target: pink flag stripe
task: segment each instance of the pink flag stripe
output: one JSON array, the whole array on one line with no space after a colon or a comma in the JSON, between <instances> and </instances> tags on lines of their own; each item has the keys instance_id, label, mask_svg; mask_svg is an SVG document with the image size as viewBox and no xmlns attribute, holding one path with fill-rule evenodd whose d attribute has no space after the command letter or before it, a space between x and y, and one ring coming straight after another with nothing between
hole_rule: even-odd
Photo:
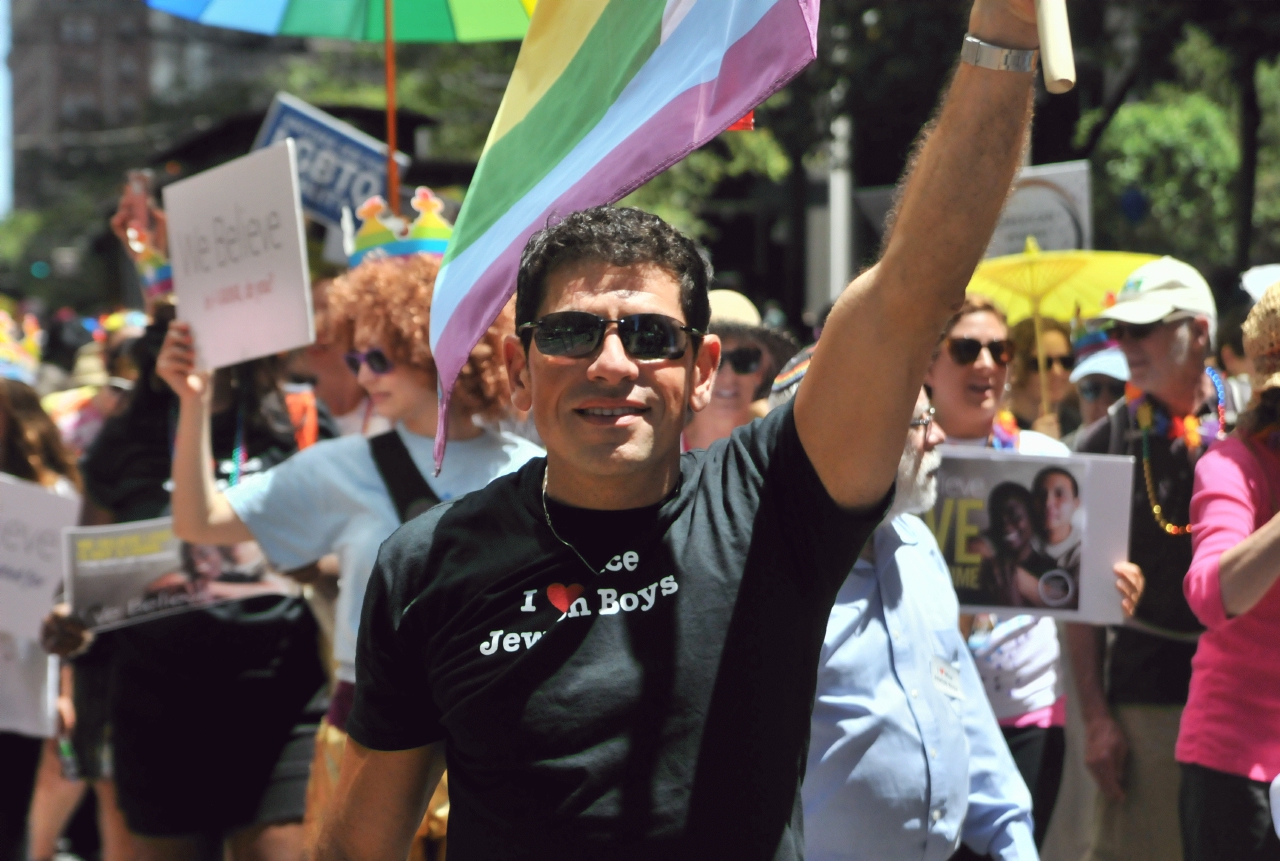
<instances>
[{"instance_id":1,"label":"pink flag stripe","mask_svg":"<svg viewBox=\"0 0 1280 861\"><path fill-rule=\"evenodd\" d=\"M815 57L813 37L802 41L777 37L779 33L815 32L807 4L783 0L770 9L753 28L726 50L718 77L679 94L551 204L495 259L457 305L434 350L442 393L440 421L433 450L438 471L446 445L445 425L452 387L471 351L514 292L520 256L530 236L556 216L616 201L717 136L786 83ZM680 144L666 153L655 146L655 141Z\"/></svg>"}]
</instances>

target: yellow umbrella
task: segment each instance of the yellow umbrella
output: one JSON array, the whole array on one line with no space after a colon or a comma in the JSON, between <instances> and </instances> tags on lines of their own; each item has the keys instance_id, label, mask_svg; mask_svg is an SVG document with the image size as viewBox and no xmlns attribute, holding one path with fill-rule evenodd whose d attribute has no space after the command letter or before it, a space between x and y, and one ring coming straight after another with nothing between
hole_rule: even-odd
<instances>
[{"instance_id":1,"label":"yellow umbrella","mask_svg":"<svg viewBox=\"0 0 1280 861\"><path fill-rule=\"evenodd\" d=\"M1141 265L1157 258L1153 255L1122 252L1092 251L1041 251L1034 237L1028 235L1024 253L988 259L979 264L966 291L989 297L1003 308L1011 324L1030 317L1034 319L1038 359L1043 368L1044 351L1041 341L1041 319L1046 316L1069 322L1078 315L1086 319L1097 316L1103 309L1108 297L1117 295L1130 274ZM1047 375L1041 374L1042 411L1049 412Z\"/></svg>"}]
</instances>

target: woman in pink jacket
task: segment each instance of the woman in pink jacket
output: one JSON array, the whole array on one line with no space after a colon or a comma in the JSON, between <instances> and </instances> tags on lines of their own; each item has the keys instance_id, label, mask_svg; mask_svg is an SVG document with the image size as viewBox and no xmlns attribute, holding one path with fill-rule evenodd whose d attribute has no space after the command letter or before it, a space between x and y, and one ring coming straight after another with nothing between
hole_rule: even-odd
<instances>
[{"instance_id":1,"label":"woman in pink jacket","mask_svg":"<svg viewBox=\"0 0 1280 861\"><path fill-rule=\"evenodd\" d=\"M1280 859L1280 841L1272 824L1268 788L1280 773L1280 585L1280 365L1280 286L1272 286L1244 323L1245 351L1254 362L1254 400L1232 437L1216 445L1197 463L1191 511L1194 558L1183 585L1188 602L1207 630L1201 637L1195 657L1188 701L1182 717L1176 755L1182 766L1180 814L1185 861L1208 859Z\"/></svg>"}]
</instances>

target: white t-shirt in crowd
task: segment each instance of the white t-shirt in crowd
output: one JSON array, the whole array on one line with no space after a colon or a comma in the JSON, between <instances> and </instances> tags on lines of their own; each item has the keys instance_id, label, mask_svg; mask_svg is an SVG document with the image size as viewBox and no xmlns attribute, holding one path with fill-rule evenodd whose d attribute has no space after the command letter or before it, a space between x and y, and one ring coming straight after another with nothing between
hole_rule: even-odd
<instances>
[{"instance_id":1,"label":"white t-shirt in crowd","mask_svg":"<svg viewBox=\"0 0 1280 861\"><path fill-rule=\"evenodd\" d=\"M5 632L0 632L0 732L9 732L34 737L52 737L55 731L55 713L58 688L58 660L46 653L36 640L16 637ZM56 495L77 500L79 495L70 481L60 476L48 490Z\"/></svg>"},{"instance_id":2,"label":"white t-shirt in crowd","mask_svg":"<svg viewBox=\"0 0 1280 861\"><path fill-rule=\"evenodd\" d=\"M1060 649L1055 622L1051 617L1020 614L1012 617L995 617L993 629L985 638L975 637L971 642L971 647L990 702L998 720L1006 720L1052 706L1061 694L1058 664ZM1018 454L1048 456L1068 456L1071 452L1063 443L1039 432L1023 430L1018 433ZM988 439L959 439L948 437L946 444L984 448Z\"/></svg>"},{"instance_id":3,"label":"white t-shirt in crowd","mask_svg":"<svg viewBox=\"0 0 1280 861\"><path fill-rule=\"evenodd\" d=\"M367 438L356 435L321 441L280 464L225 491L231 505L275 566L283 570L297 569L333 552L339 557L340 571L334 642L337 679L354 683L356 637L364 594L380 545L401 523L373 459ZM451 440L440 476L433 476L433 439L411 433L398 424L396 428L424 479L442 502L482 488L494 478L516 470L530 459L543 455L542 449L515 435L486 431L473 440Z\"/></svg>"}]
</instances>

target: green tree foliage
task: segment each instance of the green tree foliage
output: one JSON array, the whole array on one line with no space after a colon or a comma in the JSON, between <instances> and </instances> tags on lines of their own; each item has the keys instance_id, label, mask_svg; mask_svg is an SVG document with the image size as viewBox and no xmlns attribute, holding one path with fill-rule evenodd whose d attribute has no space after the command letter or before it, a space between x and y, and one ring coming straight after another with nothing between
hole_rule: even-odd
<instances>
[{"instance_id":1,"label":"green tree foliage","mask_svg":"<svg viewBox=\"0 0 1280 861\"><path fill-rule=\"evenodd\" d=\"M26 252L27 247L33 237L39 232L42 222L41 216L35 212L23 210L13 210L0 221L0 265L11 268L20 264Z\"/></svg>"},{"instance_id":2,"label":"green tree foliage","mask_svg":"<svg viewBox=\"0 0 1280 861\"><path fill-rule=\"evenodd\" d=\"M441 121L432 140L432 155L463 160L478 158L504 92L519 49L519 42L502 43L403 45L397 47L397 105L424 113ZM273 80L274 86L314 103L345 104L384 108L386 101L382 47L363 43L343 43L292 58Z\"/></svg>"},{"instance_id":3,"label":"green tree foliage","mask_svg":"<svg viewBox=\"0 0 1280 861\"><path fill-rule=\"evenodd\" d=\"M654 213L691 236L702 239L714 238L714 230L701 217L702 209L722 180L750 174L760 175L777 182L785 178L790 169L790 161L770 132L763 130L726 132L713 144L694 152L623 199L622 205L633 206Z\"/></svg>"},{"instance_id":4,"label":"green tree foliage","mask_svg":"<svg viewBox=\"0 0 1280 861\"><path fill-rule=\"evenodd\" d=\"M1121 106L1094 154L1095 230L1097 247L1173 254L1209 272L1227 270L1234 260L1235 183L1240 164L1238 132L1238 92L1233 77L1233 56L1204 31L1187 25L1182 41L1172 50L1173 81L1155 83L1141 100ZM1254 257L1258 263L1280 259L1280 61L1258 65L1257 82L1264 120L1260 140ZM1099 115L1096 110L1082 117L1077 139L1083 140Z\"/></svg>"},{"instance_id":5,"label":"green tree foliage","mask_svg":"<svg viewBox=\"0 0 1280 861\"><path fill-rule=\"evenodd\" d=\"M1203 94L1170 92L1157 101L1131 103L1120 109L1101 141L1096 154L1095 197L1096 231L1100 247L1171 254L1201 267L1228 265L1232 257L1232 183L1240 161L1228 111Z\"/></svg>"}]
</instances>

